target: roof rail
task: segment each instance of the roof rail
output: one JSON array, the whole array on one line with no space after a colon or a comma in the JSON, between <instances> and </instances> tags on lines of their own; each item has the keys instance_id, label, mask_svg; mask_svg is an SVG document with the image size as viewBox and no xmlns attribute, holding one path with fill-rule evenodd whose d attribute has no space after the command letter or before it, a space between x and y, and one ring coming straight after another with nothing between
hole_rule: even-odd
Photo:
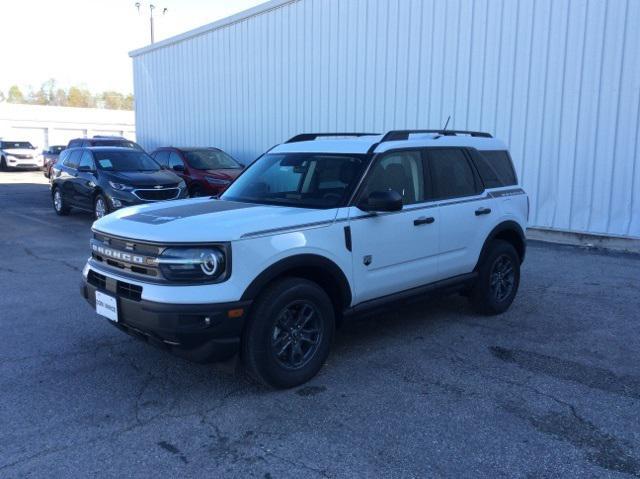
<instances>
[{"instance_id":1,"label":"roof rail","mask_svg":"<svg viewBox=\"0 0 640 479\"><path fill-rule=\"evenodd\" d=\"M347 133L307 133L299 134L289 139L284 143L292 143L306 141L311 141L316 139L319 137L350 137L373 136L380 135L380 133L372 133L352 132Z\"/></svg>"},{"instance_id":2,"label":"roof rail","mask_svg":"<svg viewBox=\"0 0 640 479\"><path fill-rule=\"evenodd\" d=\"M112 135L95 135L91 138L98 139L126 139L122 136Z\"/></svg>"},{"instance_id":3,"label":"roof rail","mask_svg":"<svg viewBox=\"0 0 640 479\"><path fill-rule=\"evenodd\" d=\"M447 136L466 135L476 137L493 138L490 133L476 131L458 130L393 130L386 133L381 140L380 143L387 141L393 141L408 140L410 134L430 133L442 136Z\"/></svg>"}]
</instances>

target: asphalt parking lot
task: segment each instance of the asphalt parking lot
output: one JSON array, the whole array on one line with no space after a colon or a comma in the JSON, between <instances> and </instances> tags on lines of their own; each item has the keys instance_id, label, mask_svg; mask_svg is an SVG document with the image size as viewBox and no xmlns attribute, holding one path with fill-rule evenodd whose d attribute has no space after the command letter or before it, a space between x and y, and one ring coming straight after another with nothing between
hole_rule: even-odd
<instances>
[{"instance_id":1,"label":"asphalt parking lot","mask_svg":"<svg viewBox=\"0 0 640 479\"><path fill-rule=\"evenodd\" d=\"M519 295L506 315L490 318L475 316L463 298L457 296L411 305L393 313L348 323L339 331L327 365L308 385L289 391L270 391L248 382L232 362L213 365L193 365L126 336L95 315L80 296L78 287L88 248L91 219L85 212L57 218L51 207L47 182L40 172L0 172L0 326L0 477L145 477L149 476L214 477L640 477L640 256L536 243L530 243Z\"/></svg>"}]
</instances>

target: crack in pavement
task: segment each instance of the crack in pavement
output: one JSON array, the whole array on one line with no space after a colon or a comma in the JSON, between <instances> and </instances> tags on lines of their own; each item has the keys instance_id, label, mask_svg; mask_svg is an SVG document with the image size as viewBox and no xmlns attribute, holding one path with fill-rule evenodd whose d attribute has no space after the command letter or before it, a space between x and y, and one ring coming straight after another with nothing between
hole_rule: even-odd
<instances>
[{"instance_id":1,"label":"crack in pavement","mask_svg":"<svg viewBox=\"0 0 640 479\"><path fill-rule=\"evenodd\" d=\"M28 248L23 246L24 252L29 256L34 258L38 260L46 261L55 262L73 270L77 272L81 272L81 269L75 266L64 260L59 259L55 258L48 258L35 253Z\"/></svg>"}]
</instances>

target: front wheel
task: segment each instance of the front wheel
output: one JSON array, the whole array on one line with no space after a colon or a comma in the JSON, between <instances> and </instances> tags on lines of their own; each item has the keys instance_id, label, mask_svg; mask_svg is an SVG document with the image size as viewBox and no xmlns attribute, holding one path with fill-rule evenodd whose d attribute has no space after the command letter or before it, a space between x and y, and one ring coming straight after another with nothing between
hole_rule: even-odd
<instances>
[{"instance_id":1,"label":"front wheel","mask_svg":"<svg viewBox=\"0 0 640 479\"><path fill-rule=\"evenodd\" d=\"M95 199L94 204L94 218L97 220L103 217L109 213L109 208L108 203L106 199L102 194L98 194Z\"/></svg>"},{"instance_id":2,"label":"front wheel","mask_svg":"<svg viewBox=\"0 0 640 479\"><path fill-rule=\"evenodd\" d=\"M471 300L475 309L482 314L493 315L502 313L508 309L515 297L519 286L520 276L520 259L516 250L510 243L502 240L496 240L491 243L478 268L478 277L471 293Z\"/></svg>"},{"instance_id":3,"label":"front wheel","mask_svg":"<svg viewBox=\"0 0 640 479\"><path fill-rule=\"evenodd\" d=\"M325 291L315 283L301 278L286 278L271 285L260 295L253 307L243 334L242 343L242 359L249 374L262 383L277 388L290 388L304 383L317 374L328 356L335 328L335 315L332 303Z\"/></svg>"},{"instance_id":4,"label":"front wheel","mask_svg":"<svg viewBox=\"0 0 640 479\"><path fill-rule=\"evenodd\" d=\"M8 170L6 161L4 157L1 157L0 160L0 171L4 171Z\"/></svg>"}]
</instances>

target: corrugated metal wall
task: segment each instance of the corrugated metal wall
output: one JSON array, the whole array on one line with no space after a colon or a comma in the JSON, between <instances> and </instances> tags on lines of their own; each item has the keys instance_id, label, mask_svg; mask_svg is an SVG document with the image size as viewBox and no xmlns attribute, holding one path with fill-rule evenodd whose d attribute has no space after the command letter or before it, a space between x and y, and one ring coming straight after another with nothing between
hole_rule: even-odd
<instances>
[{"instance_id":1,"label":"corrugated metal wall","mask_svg":"<svg viewBox=\"0 0 640 479\"><path fill-rule=\"evenodd\" d=\"M302 0L269 2L267 11L180 41L133 52L138 140L148 148L164 145L216 145L249 162L267 148L301 131L382 131L395 128L441 127L449 114L453 117L449 127L489 131L508 142L522 183L532 198L531 225L562 230L640 237L640 0Z\"/></svg>"}]
</instances>

